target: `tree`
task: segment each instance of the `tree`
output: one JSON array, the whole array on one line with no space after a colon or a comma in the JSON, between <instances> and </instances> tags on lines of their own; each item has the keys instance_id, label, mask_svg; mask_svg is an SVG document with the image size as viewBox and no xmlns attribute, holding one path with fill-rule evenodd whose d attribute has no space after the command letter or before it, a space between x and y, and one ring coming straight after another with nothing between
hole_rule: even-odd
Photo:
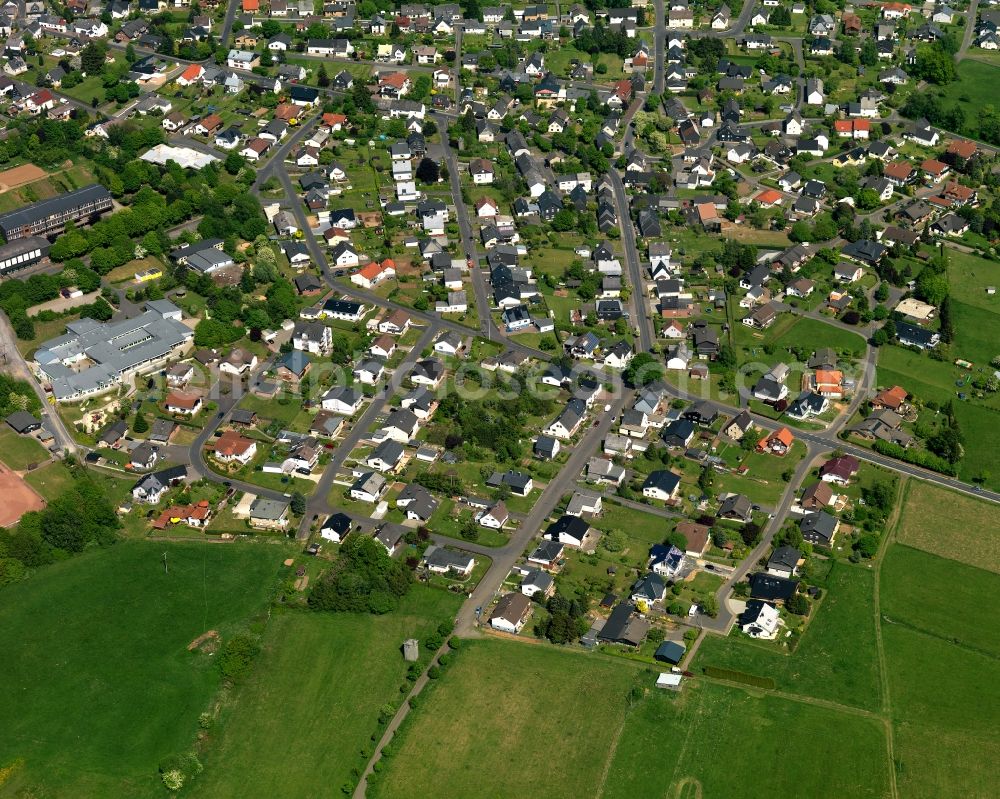
<instances>
[{"instance_id":1,"label":"tree","mask_svg":"<svg viewBox=\"0 0 1000 799\"><path fill-rule=\"evenodd\" d=\"M807 616L810 611L810 603L806 595L801 593L794 593L785 603L786 609L791 613L801 616Z\"/></svg>"},{"instance_id":2,"label":"tree","mask_svg":"<svg viewBox=\"0 0 1000 799\"><path fill-rule=\"evenodd\" d=\"M141 410L136 413L132 426L133 431L138 434L146 433L149 429L149 424L143 412Z\"/></svg>"},{"instance_id":3,"label":"tree","mask_svg":"<svg viewBox=\"0 0 1000 799\"><path fill-rule=\"evenodd\" d=\"M629 385L636 387L644 386L663 378L663 368L655 356L650 353L639 353L633 357L631 361L622 374L623 380Z\"/></svg>"},{"instance_id":4,"label":"tree","mask_svg":"<svg viewBox=\"0 0 1000 799\"><path fill-rule=\"evenodd\" d=\"M628 544L628 536L621 530L617 529L613 529L603 536L600 540L601 547L607 551L614 553L623 551Z\"/></svg>"},{"instance_id":5,"label":"tree","mask_svg":"<svg viewBox=\"0 0 1000 799\"><path fill-rule=\"evenodd\" d=\"M80 54L82 71L88 75L100 75L103 71L105 66L106 46L102 43L92 41L85 46Z\"/></svg>"},{"instance_id":6,"label":"tree","mask_svg":"<svg viewBox=\"0 0 1000 799\"><path fill-rule=\"evenodd\" d=\"M331 80L326 69L325 64L321 63L317 73L317 85L324 88L330 86Z\"/></svg>"},{"instance_id":7,"label":"tree","mask_svg":"<svg viewBox=\"0 0 1000 799\"><path fill-rule=\"evenodd\" d=\"M290 508L293 514L301 517L306 511L306 498L300 491L294 491L290 499Z\"/></svg>"},{"instance_id":8,"label":"tree","mask_svg":"<svg viewBox=\"0 0 1000 799\"><path fill-rule=\"evenodd\" d=\"M429 158L425 157L420 161L416 171L416 176L423 184L433 184L437 183L440 177L440 169L438 163Z\"/></svg>"}]
</instances>

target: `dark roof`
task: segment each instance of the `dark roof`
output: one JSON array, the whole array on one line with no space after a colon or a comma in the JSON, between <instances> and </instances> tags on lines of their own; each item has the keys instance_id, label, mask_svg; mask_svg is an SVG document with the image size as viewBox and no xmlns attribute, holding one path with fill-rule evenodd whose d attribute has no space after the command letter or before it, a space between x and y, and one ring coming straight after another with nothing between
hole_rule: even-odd
<instances>
[{"instance_id":1,"label":"dark roof","mask_svg":"<svg viewBox=\"0 0 1000 799\"><path fill-rule=\"evenodd\" d=\"M0 215L0 228L5 234L9 231L18 229L55 215L70 211L82 205L105 201L111 202L111 195L105 187L98 184L94 184L52 198L40 201L14 211Z\"/></svg>"},{"instance_id":2,"label":"dark roof","mask_svg":"<svg viewBox=\"0 0 1000 799\"><path fill-rule=\"evenodd\" d=\"M26 433L39 428L41 424L39 419L25 411L18 411L9 415L5 420L7 424L19 434Z\"/></svg>"},{"instance_id":3,"label":"dark roof","mask_svg":"<svg viewBox=\"0 0 1000 799\"><path fill-rule=\"evenodd\" d=\"M663 662L678 664L683 659L686 649L682 643L674 641L663 641L657 649L654 655L654 659Z\"/></svg>"},{"instance_id":4,"label":"dark roof","mask_svg":"<svg viewBox=\"0 0 1000 799\"><path fill-rule=\"evenodd\" d=\"M350 517L343 513L335 513L329 517L323 525L323 529L331 529L338 533L341 537L345 536L349 531L352 523Z\"/></svg>"},{"instance_id":5,"label":"dark roof","mask_svg":"<svg viewBox=\"0 0 1000 799\"><path fill-rule=\"evenodd\" d=\"M648 488L656 488L668 494L672 494L676 489L680 482L680 478L672 472L667 470L657 470L650 473L643 485L643 489Z\"/></svg>"},{"instance_id":6,"label":"dark roof","mask_svg":"<svg viewBox=\"0 0 1000 799\"><path fill-rule=\"evenodd\" d=\"M755 599L774 600L786 600L795 594L800 581L770 575L763 573L755 573L750 576L749 580L751 591L750 596Z\"/></svg>"},{"instance_id":7,"label":"dark roof","mask_svg":"<svg viewBox=\"0 0 1000 799\"><path fill-rule=\"evenodd\" d=\"M801 556L801 552L793 547L783 546L774 550L767 563L769 568L776 566L791 569L796 567Z\"/></svg>"},{"instance_id":8,"label":"dark roof","mask_svg":"<svg viewBox=\"0 0 1000 799\"><path fill-rule=\"evenodd\" d=\"M566 514L562 516L547 529L545 537L553 540L557 540L561 534L566 534L578 540L581 540L586 536L589 526L584 520L576 516Z\"/></svg>"}]
</instances>

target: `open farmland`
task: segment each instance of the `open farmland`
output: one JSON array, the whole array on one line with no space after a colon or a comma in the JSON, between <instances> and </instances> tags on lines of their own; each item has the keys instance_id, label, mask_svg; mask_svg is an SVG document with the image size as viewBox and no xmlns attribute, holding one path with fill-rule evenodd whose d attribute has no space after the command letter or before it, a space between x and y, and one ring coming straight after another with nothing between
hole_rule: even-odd
<instances>
[{"instance_id":1,"label":"open farmland","mask_svg":"<svg viewBox=\"0 0 1000 799\"><path fill-rule=\"evenodd\" d=\"M285 548L274 546L218 546L134 542L120 543L106 551L93 551L44 569L27 581L6 588L0 614L0 647L4 652L4 682L7 689L0 695L0 768L17 763L1 794L13 796L78 796L127 797L163 795L156 769L162 758L192 748L200 713L206 710L220 683L219 672L210 656L188 652L187 644L210 629L218 630L224 639L264 606L283 559ZM164 552L170 573L164 573Z\"/></svg>"},{"instance_id":2,"label":"open farmland","mask_svg":"<svg viewBox=\"0 0 1000 799\"><path fill-rule=\"evenodd\" d=\"M625 720L628 689L638 671L630 662L563 653L551 648L488 640L467 643L407 721L393 752L369 790L369 796L398 798L440 796L472 797L528 794L549 797L576 797L594 795L612 751L610 747ZM558 752L558 767L553 767L554 752Z\"/></svg>"},{"instance_id":3,"label":"open farmland","mask_svg":"<svg viewBox=\"0 0 1000 799\"><path fill-rule=\"evenodd\" d=\"M457 599L445 591L415 586L395 612L381 616L297 612L273 616L263 640L264 649L251 680L234 694L232 706L223 714L218 740L211 743L205 757L206 770L191 795L199 797L244 797L248 779L259 796L292 798L329 795L351 779L351 769L364 765L358 754L376 728L380 708L387 702L397 701L407 668L399 649L404 638L422 638L456 611Z\"/></svg>"},{"instance_id":4,"label":"open farmland","mask_svg":"<svg viewBox=\"0 0 1000 799\"><path fill-rule=\"evenodd\" d=\"M921 550L982 569L1000 573L1000 537L996 534L1000 526L1000 507L992 503L921 482L915 490L912 486L908 489L896 534L898 542Z\"/></svg>"},{"instance_id":5,"label":"open farmland","mask_svg":"<svg viewBox=\"0 0 1000 799\"><path fill-rule=\"evenodd\" d=\"M856 797L860 799L880 799L889 796L889 769L883 729L879 721L774 696L721 685L688 683L680 697L663 691L650 695L628 713L601 796L610 799L692 799L696 797L740 797L744 799L772 799L777 796L818 797Z\"/></svg>"}]
</instances>

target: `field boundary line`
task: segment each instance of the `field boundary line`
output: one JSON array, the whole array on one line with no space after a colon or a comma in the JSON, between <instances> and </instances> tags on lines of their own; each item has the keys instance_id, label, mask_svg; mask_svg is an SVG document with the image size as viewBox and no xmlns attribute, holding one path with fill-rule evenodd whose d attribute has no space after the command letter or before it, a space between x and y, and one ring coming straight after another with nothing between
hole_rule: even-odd
<instances>
[{"instance_id":1,"label":"field boundary line","mask_svg":"<svg viewBox=\"0 0 1000 799\"><path fill-rule=\"evenodd\" d=\"M616 731L612 742L608 750L608 754L603 768L597 791L595 793L595 799L599 799L603 796L607 780L627 718L629 709L627 707L622 716L621 721Z\"/></svg>"},{"instance_id":2,"label":"field boundary line","mask_svg":"<svg viewBox=\"0 0 1000 799\"><path fill-rule=\"evenodd\" d=\"M878 551L875 566L873 594L873 603L877 661L878 665L883 723L885 734L889 776L890 792L893 799L899 798L896 774L895 748L890 686L881 625L882 621L880 587L881 569L890 545L896 539L899 526L902 520L902 508L911 491L911 483L905 476L901 475L896 492L896 501L885 527L885 532Z\"/></svg>"},{"instance_id":3,"label":"field boundary line","mask_svg":"<svg viewBox=\"0 0 1000 799\"><path fill-rule=\"evenodd\" d=\"M693 679L713 684L725 686L742 690L746 693L768 694L792 701L811 705L865 718L883 721L883 716L877 712L832 701L776 689L760 688L740 683L698 674Z\"/></svg>"}]
</instances>

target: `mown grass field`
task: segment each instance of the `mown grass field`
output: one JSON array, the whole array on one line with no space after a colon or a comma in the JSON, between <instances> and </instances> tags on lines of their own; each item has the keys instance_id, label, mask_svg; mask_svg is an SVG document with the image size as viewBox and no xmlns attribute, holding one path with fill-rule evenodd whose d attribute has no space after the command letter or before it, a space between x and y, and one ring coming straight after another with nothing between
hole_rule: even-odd
<instances>
[{"instance_id":1,"label":"mown grass field","mask_svg":"<svg viewBox=\"0 0 1000 799\"><path fill-rule=\"evenodd\" d=\"M865 352L865 342L863 337L857 334L811 318L798 317L794 324L772 342L780 348L792 346L810 347L814 350L829 347L839 352L846 352L857 357Z\"/></svg>"},{"instance_id":2,"label":"mown grass field","mask_svg":"<svg viewBox=\"0 0 1000 799\"><path fill-rule=\"evenodd\" d=\"M4 653L4 691L0 692L0 768L17 763L0 796L105 797L163 796L156 768L163 757L192 748L199 714L206 710L221 681L212 658L186 651L190 641L214 628L225 638L251 615L262 609L286 552L283 547L179 545L125 542L106 550L93 551L42 570L24 582L5 588L0 613L0 648ZM167 554L169 573L164 572L163 553Z\"/></svg>"},{"instance_id":3,"label":"mown grass field","mask_svg":"<svg viewBox=\"0 0 1000 799\"><path fill-rule=\"evenodd\" d=\"M975 119L978 115L978 110L988 104L996 104L995 88L1000 81L1000 67L982 61L965 59L957 65L958 81L949 85L946 91L941 92L942 104L946 107L956 106L962 109L970 120Z\"/></svg>"},{"instance_id":4,"label":"mown grass field","mask_svg":"<svg viewBox=\"0 0 1000 799\"><path fill-rule=\"evenodd\" d=\"M41 444L33 437L19 435L7 426L5 425L0 430L0 460L13 470L24 471L29 465L41 463L48 459L49 454Z\"/></svg>"},{"instance_id":5,"label":"mown grass field","mask_svg":"<svg viewBox=\"0 0 1000 799\"><path fill-rule=\"evenodd\" d=\"M468 642L406 723L390 757L367 796L398 799L438 796L473 797L530 795L543 797L597 796L614 737L625 720L628 690L638 669L629 662L562 652L550 647L524 645L498 640Z\"/></svg>"},{"instance_id":6,"label":"mown grass field","mask_svg":"<svg viewBox=\"0 0 1000 799\"><path fill-rule=\"evenodd\" d=\"M908 490L896 534L898 542L929 553L1000 574L1000 538L995 534L1000 527L1000 509L996 504L921 482Z\"/></svg>"},{"instance_id":7,"label":"mown grass field","mask_svg":"<svg viewBox=\"0 0 1000 799\"><path fill-rule=\"evenodd\" d=\"M987 620L1000 618L1000 575L951 561L906 546L894 545L887 554L881 570L881 611L890 623L901 623L960 645L1000 657L1000 630Z\"/></svg>"},{"instance_id":8,"label":"mown grass field","mask_svg":"<svg viewBox=\"0 0 1000 799\"><path fill-rule=\"evenodd\" d=\"M996 724L1000 714L1000 661L996 657L979 654L939 638L896 624L883 624L883 632L895 729L895 755L897 760L900 796L931 796L941 799L996 796L995 765L1000 754L1000 743L996 735ZM983 613L979 617L983 624L989 624L989 618ZM949 604L947 596L939 601Z\"/></svg>"},{"instance_id":9,"label":"mown grass field","mask_svg":"<svg viewBox=\"0 0 1000 799\"><path fill-rule=\"evenodd\" d=\"M948 249L948 266L949 292L953 299L965 304L971 305L1000 314L1000 294L988 295L985 287L997 284L997 273L1000 266L997 262L987 260L978 256Z\"/></svg>"},{"instance_id":10,"label":"mown grass field","mask_svg":"<svg viewBox=\"0 0 1000 799\"><path fill-rule=\"evenodd\" d=\"M794 653L784 654L772 643L755 641L737 633L726 639L708 635L700 646L695 666L697 672L706 666L728 668L774 679L778 688L787 692L817 697L870 710L877 710L881 700L876 652L874 616L874 576L868 569L836 562L827 579L827 592Z\"/></svg>"},{"instance_id":11,"label":"mown grass field","mask_svg":"<svg viewBox=\"0 0 1000 799\"><path fill-rule=\"evenodd\" d=\"M62 462L51 462L25 475L25 481L47 501L51 501L60 495L73 479L71 474Z\"/></svg>"},{"instance_id":12,"label":"mown grass field","mask_svg":"<svg viewBox=\"0 0 1000 799\"><path fill-rule=\"evenodd\" d=\"M210 743L205 759L206 770L190 795L197 797L245 797L250 785L254 796L297 798L334 795L350 779L353 767L364 765L359 753L377 727L378 711L383 704L398 700L406 669L400 650L403 640L412 637L420 639L457 611L458 598L444 591L418 586L411 591L398 611L380 617L350 614L291 613L272 617L264 641L264 649L251 680L234 694L232 706L223 714L217 740Z\"/></svg>"},{"instance_id":13,"label":"mown grass field","mask_svg":"<svg viewBox=\"0 0 1000 799\"><path fill-rule=\"evenodd\" d=\"M586 794L612 799L687 799L739 796L743 799L772 799L776 797L853 797L879 799L889 796L887 755L883 729L877 721L766 694L758 694L722 685L689 682L680 696L650 688L650 693L627 717L603 790Z\"/></svg>"}]
</instances>

